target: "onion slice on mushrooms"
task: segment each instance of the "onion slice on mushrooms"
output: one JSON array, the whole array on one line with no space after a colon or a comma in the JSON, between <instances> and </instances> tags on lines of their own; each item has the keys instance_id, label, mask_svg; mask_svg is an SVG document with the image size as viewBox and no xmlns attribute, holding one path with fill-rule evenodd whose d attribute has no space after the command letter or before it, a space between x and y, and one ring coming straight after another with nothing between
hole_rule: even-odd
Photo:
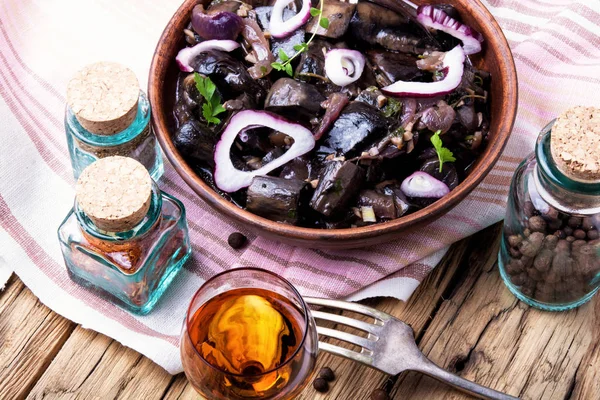
<instances>
[{"instance_id":1,"label":"onion slice on mushrooms","mask_svg":"<svg viewBox=\"0 0 600 400\"><path fill-rule=\"evenodd\" d=\"M272 37L277 38L283 38L288 36L294 32L297 29L306 23L310 18L311 0L303 0L301 10L293 17L283 22L283 16L284 8L293 0L276 0L272 10L271 17L269 23L269 30Z\"/></svg>"},{"instance_id":2,"label":"onion slice on mushrooms","mask_svg":"<svg viewBox=\"0 0 600 400\"><path fill-rule=\"evenodd\" d=\"M451 92L460 85L464 69L465 54L461 46L457 46L450 51L445 53L441 70L445 75L444 79L434 82L416 82L398 81L381 89L383 93L398 97L433 97L443 95Z\"/></svg>"},{"instance_id":3,"label":"onion slice on mushrooms","mask_svg":"<svg viewBox=\"0 0 600 400\"><path fill-rule=\"evenodd\" d=\"M192 47L187 47L179 51L176 57L176 61L180 69L185 72L192 72L193 68L189 65L192 59L202 52L215 49L230 52L240 47L240 44L232 40L206 40L208 41L201 42Z\"/></svg>"},{"instance_id":4,"label":"onion slice on mushrooms","mask_svg":"<svg viewBox=\"0 0 600 400\"><path fill-rule=\"evenodd\" d=\"M220 141L216 144L214 156L215 166L214 179L218 188L226 192L234 192L250 185L254 176L263 176L292 160L312 150L315 145L315 141L310 130L298 124L289 121L276 114L267 111L245 110L234 115L223 132ZM230 157L230 149L239 133L247 127L264 126L286 134L294 139L294 143L283 155L254 171L242 171L235 168Z\"/></svg>"},{"instance_id":5,"label":"onion slice on mushrooms","mask_svg":"<svg viewBox=\"0 0 600 400\"><path fill-rule=\"evenodd\" d=\"M330 81L336 85L341 86L345 86L354 82L359 79L363 72L365 64L365 57L358 51L346 49L331 49L325 56L325 72Z\"/></svg>"},{"instance_id":6,"label":"onion slice on mushrooms","mask_svg":"<svg viewBox=\"0 0 600 400\"><path fill-rule=\"evenodd\" d=\"M420 5L417 10L417 20L426 27L442 31L462 41L465 54L469 55L477 53L481 50L481 44L484 40L482 35L478 32L470 27L454 19L448 15L442 10L430 5Z\"/></svg>"},{"instance_id":7,"label":"onion slice on mushrooms","mask_svg":"<svg viewBox=\"0 0 600 400\"><path fill-rule=\"evenodd\" d=\"M401 187L402 192L408 197L421 198L441 198L450 192L449 188L445 183L422 171L416 171L402 182Z\"/></svg>"}]
</instances>

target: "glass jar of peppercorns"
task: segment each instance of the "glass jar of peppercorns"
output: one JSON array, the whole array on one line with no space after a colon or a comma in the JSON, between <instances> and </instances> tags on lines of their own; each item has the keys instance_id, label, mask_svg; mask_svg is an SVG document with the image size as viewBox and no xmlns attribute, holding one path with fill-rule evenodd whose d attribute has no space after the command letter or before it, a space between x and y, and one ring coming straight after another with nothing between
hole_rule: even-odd
<instances>
[{"instance_id":1,"label":"glass jar of peppercorns","mask_svg":"<svg viewBox=\"0 0 600 400\"><path fill-rule=\"evenodd\" d=\"M600 282L600 109L576 107L569 110L546 126L539 135L535 151L518 166L512 181L509 196L499 259L500 273L505 283L514 295L529 305L546 310L559 311L577 307L589 300L599 290Z\"/></svg>"}]
</instances>

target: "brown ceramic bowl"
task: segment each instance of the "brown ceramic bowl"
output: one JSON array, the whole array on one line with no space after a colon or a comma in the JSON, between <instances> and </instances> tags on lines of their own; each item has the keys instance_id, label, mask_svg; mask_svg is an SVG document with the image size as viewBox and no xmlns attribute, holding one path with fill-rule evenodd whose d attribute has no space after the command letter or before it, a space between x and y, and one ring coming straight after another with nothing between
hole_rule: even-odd
<instances>
[{"instance_id":1,"label":"brown ceramic bowl","mask_svg":"<svg viewBox=\"0 0 600 400\"><path fill-rule=\"evenodd\" d=\"M185 46L182 31L189 22L191 11L198 0L185 0L166 27L158 43L150 70L148 91L152 110L152 124L164 153L186 183L206 202L225 217L229 217L260 234L290 244L307 247L330 248L341 249L368 246L392 240L411 229L435 220L450 210L469 194L487 175L498 159L510 135L515 119L517 104L517 78L513 58L507 42L497 22L479 0L412 0L418 3L451 3L457 8L465 22L483 34L485 41L482 52L471 58L476 66L492 73L491 102L491 126L488 145L474 166L469 176L447 196L422 210L392 221L364 227L330 230L298 227L279 223L260 217L237 207L220 196L195 173L174 147L171 137L175 129L175 122L172 114L176 81L178 70L175 61L176 53ZM402 0L378 0L394 2Z\"/></svg>"}]
</instances>

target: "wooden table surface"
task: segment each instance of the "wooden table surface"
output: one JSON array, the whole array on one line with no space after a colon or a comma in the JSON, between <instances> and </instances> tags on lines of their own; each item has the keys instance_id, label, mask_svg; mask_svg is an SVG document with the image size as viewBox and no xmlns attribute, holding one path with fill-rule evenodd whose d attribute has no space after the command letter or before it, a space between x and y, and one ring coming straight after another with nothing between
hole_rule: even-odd
<instances>
[{"instance_id":1,"label":"wooden table surface","mask_svg":"<svg viewBox=\"0 0 600 400\"><path fill-rule=\"evenodd\" d=\"M502 284L496 264L500 226L496 225L455 245L440 264L407 303L391 299L378 299L365 302L408 322L414 328L420 348L433 361L463 377L525 399L600 399L600 303L597 298L579 309L561 313L551 313L535 310L516 300ZM0 296L0 399L49 398L195 399L199 397L187 382L184 375L171 376L147 358L107 337L86 329L58 315L40 303L18 278L13 276ZM321 353L318 366L330 366L337 376L328 393L322 396L309 386L299 398L304 400L335 399L367 399L375 388L385 388L393 399L455 399L468 397L429 378L412 373L391 377L343 359Z\"/></svg>"}]
</instances>

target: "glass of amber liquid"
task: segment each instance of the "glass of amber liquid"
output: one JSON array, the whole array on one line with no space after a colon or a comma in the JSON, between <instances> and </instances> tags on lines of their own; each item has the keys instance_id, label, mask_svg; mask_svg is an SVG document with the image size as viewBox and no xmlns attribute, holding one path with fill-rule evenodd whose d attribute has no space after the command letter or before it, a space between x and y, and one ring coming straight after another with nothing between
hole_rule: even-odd
<instances>
[{"instance_id":1,"label":"glass of amber liquid","mask_svg":"<svg viewBox=\"0 0 600 400\"><path fill-rule=\"evenodd\" d=\"M200 394L209 399L293 399L304 387L313 375L318 349L318 340L315 323L305 302L297 291L288 281L269 271L251 268L240 268L218 274L206 282L194 296L188 310L182 332L180 348L183 366L188 380Z\"/></svg>"}]
</instances>

